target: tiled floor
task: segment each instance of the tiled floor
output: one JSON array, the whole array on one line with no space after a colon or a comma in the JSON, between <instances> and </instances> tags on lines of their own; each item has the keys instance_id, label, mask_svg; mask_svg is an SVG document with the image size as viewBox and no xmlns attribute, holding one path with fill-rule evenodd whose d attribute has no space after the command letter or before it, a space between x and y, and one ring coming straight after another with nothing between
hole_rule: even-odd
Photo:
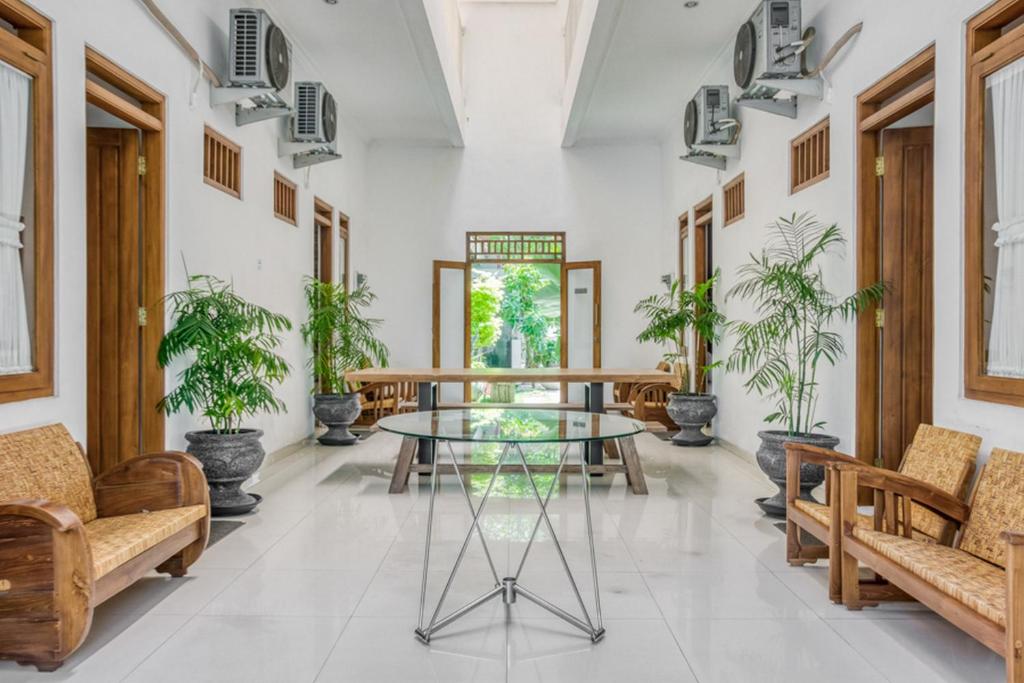
<instances>
[{"instance_id":1,"label":"tiled floor","mask_svg":"<svg viewBox=\"0 0 1024 683\"><path fill-rule=\"evenodd\" d=\"M597 645L536 607L520 602L511 609L511 623L497 601L439 633L429 647L414 639L427 504L425 487L396 497L385 494L398 441L382 433L348 450L313 446L266 469L255 489L266 497L261 509L246 524L210 549L185 579L147 578L98 609L91 634L83 648L58 673L39 674L11 663L0 663L0 681L207 681L226 682L379 681L541 681L567 683L683 681L720 682L960 681L974 683L1003 681L1003 660L918 605L894 605L852 613L827 601L825 567L789 568L784 561L784 537L751 501L772 490L754 466L719 448L681 450L645 434L640 439L651 495L639 498L627 492L621 477L595 483L593 508L607 638ZM535 506L528 499L492 498L484 526L498 571L515 566L533 522ZM438 505L430 587L439 589L469 525L466 504L454 481L447 482ZM553 520L588 601L592 600L578 477L552 502ZM546 534L541 534L524 572L523 583L570 606L571 594ZM491 586L490 575L479 543L474 542L449 604L454 608Z\"/></svg>"}]
</instances>

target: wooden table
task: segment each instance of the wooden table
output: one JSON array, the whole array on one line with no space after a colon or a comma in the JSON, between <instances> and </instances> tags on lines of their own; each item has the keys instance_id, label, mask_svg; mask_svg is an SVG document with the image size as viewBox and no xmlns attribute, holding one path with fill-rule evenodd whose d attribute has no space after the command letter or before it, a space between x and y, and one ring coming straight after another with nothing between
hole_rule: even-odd
<instances>
[{"instance_id":1,"label":"wooden table","mask_svg":"<svg viewBox=\"0 0 1024 683\"><path fill-rule=\"evenodd\" d=\"M598 368L590 369L542 368L511 369L507 368L369 368L348 373L347 379L360 382L414 382L418 384L417 396L418 410L429 411L438 409L435 385L442 383L465 383L469 382L502 383L530 382L543 383L581 383L587 385L584 410L604 414L604 384L609 383L675 383L674 374L654 369L628 369ZM626 474L634 494L646 494L647 490L634 441L630 438L619 441L623 465L604 465L602 448L588 448L587 459L593 473L622 472ZM428 440L407 440L402 447L392 480L391 493L397 493L405 490L409 472L429 472L434 455L434 444ZM418 464L412 463L415 454Z\"/></svg>"}]
</instances>

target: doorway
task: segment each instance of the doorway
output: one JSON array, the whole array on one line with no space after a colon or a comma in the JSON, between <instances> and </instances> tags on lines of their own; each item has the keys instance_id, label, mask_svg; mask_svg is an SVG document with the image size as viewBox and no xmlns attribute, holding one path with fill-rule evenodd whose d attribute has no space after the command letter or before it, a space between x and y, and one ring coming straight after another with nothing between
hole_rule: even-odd
<instances>
[{"instance_id":1,"label":"doorway","mask_svg":"<svg viewBox=\"0 0 1024 683\"><path fill-rule=\"evenodd\" d=\"M859 460L896 470L919 425L932 421L933 335L933 145L932 108L935 87L934 72L935 49L932 45L863 92L857 99L858 139L858 218L857 251L858 288L883 280L887 286L881 305L860 315L857 322L857 407L856 452Z\"/></svg>"},{"instance_id":2,"label":"doorway","mask_svg":"<svg viewBox=\"0 0 1024 683\"><path fill-rule=\"evenodd\" d=\"M693 239L694 261L694 286L704 283L713 276L713 248L712 229L714 208L712 196L694 206L694 226ZM694 391L704 393L713 391L710 387L711 379L701 370L711 362L713 351L712 342L700 338L695 331L693 335L694 355L694 364L689 374L692 379Z\"/></svg>"},{"instance_id":3,"label":"doorway","mask_svg":"<svg viewBox=\"0 0 1024 683\"><path fill-rule=\"evenodd\" d=\"M322 282L333 282L333 207L319 198L314 198L313 250L312 275Z\"/></svg>"},{"instance_id":4,"label":"doorway","mask_svg":"<svg viewBox=\"0 0 1024 683\"><path fill-rule=\"evenodd\" d=\"M163 370L157 365L157 349L163 336L164 253L163 212L164 96L88 47L86 51L87 149L87 323L86 346L87 397L87 453L94 472L99 473L139 453L164 449L164 416L156 407L164 389Z\"/></svg>"}]
</instances>

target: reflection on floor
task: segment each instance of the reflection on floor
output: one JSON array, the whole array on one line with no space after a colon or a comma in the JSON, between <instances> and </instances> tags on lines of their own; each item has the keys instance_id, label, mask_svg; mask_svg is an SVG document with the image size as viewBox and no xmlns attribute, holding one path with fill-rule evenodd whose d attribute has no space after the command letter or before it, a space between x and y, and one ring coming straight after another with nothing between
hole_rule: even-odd
<instances>
[{"instance_id":1,"label":"reflection on floor","mask_svg":"<svg viewBox=\"0 0 1024 683\"><path fill-rule=\"evenodd\" d=\"M439 634L428 648L414 639L426 512L426 487L396 497L385 494L398 439L384 433L348 449L313 446L268 468L256 488L266 499L259 512L209 551L186 579L146 578L98 609L89 641L55 674L39 674L10 662L0 663L0 681L23 681L314 681L464 681L639 682L668 681L735 682L960 681L975 683L1003 681L1003 660L919 606L902 604L854 613L828 603L824 567L792 569L784 562L784 537L751 501L772 491L755 467L718 448L682 450L646 434L638 440L652 495L640 498L627 492L620 476L596 482L594 508L606 636L597 646L569 626L529 604L517 603L507 624L502 604L494 602ZM484 528L496 563L515 566L533 524L535 507L511 481L491 503ZM466 505L453 479L447 481L438 507L430 587L437 594L468 526ZM567 491L558 491L552 503L553 519L588 601L591 597L578 478L572 478ZM572 597L551 546L543 534L523 573L523 583L570 606ZM459 605L491 586L480 544L474 542L449 604Z\"/></svg>"}]
</instances>

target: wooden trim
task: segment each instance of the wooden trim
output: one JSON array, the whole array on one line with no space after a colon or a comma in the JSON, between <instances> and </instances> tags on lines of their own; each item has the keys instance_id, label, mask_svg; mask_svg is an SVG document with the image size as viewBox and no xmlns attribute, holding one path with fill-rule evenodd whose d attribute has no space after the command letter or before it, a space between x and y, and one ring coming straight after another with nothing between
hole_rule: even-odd
<instances>
[{"instance_id":1,"label":"wooden trim","mask_svg":"<svg viewBox=\"0 0 1024 683\"><path fill-rule=\"evenodd\" d=\"M935 79L931 78L882 107L873 114L860 121L859 128L861 132L878 131L902 119L909 113L917 110L934 101L935 93Z\"/></svg>"},{"instance_id":2,"label":"wooden trim","mask_svg":"<svg viewBox=\"0 0 1024 683\"><path fill-rule=\"evenodd\" d=\"M983 311L984 240L988 231L984 226L983 205L985 167L984 144L985 78L1006 65L1024 57L1024 26L1019 26L1003 34L1003 27L1024 15L1024 0L1000 0L971 19L967 25L967 71L965 115L965 202L964 233L965 254L964 283L965 300L964 321L964 393L967 398L1024 407L1024 379L1001 377L988 375L985 366L985 341Z\"/></svg>"},{"instance_id":3,"label":"wooden trim","mask_svg":"<svg viewBox=\"0 0 1024 683\"><path fill-rule=\"evenodd\" d=\"M601 355L602 351L601 342L601 314L602 310L601 287L602 261L582 261L578 262L566 262L561 270L560 297L560 366L568 369L568 272L574 270L593 270L593 300L592 359L594 368L602 368ZM567 396L562 396L561 401L568 401Z\"/></svg>"},{"instance_id":4,"label":"wooden trim","mask_svg":"<svg viewBox=\"0 0 1024 683\"><path fill-rule=\"evenodd\" d=\"M163 125L159 119L147 113L137 106L94 81L86 80L86 101L114 116L144 131L162 131Z\"/></svg>"},{"instance_id":5,"label":"wooden trim","mask_svg":"<svg viewBox=\"0 0 1024 683\"><path fill-rule=\"evenodd\" d=\"M856 211L857 215L856 238L857 259L856 264L857 288L863 288L881 280L879 257L880 206L880 181L875 172L875 162L880 150L878 130L864 127L864 122L885 108L885 118L896 116L895 121L926 105L927 99L900 97L887 108L885 103L934 73L936 51L934 43L915 55L863 91L856 100ZM880 343L874 319L877 307L872 305L856 318L856 405L855 450L857 459L873 465L878 454L877 436L879 428L879 417L877 408Z\"/></svg>"},{"instance_id":6,"label":"wooden trim","mask_svg":"<svg viewBox=\"0 0 1024 683\"><path fill-rule=\"evenodd\" d=\"M441 319L441 270L446 269L467 271L468 267L465 262L457 261L435 260L433 264L432 295L432 365L435 369L441 367L440 323ZM468 321L464 321L468 327Z\"/></svg>"},{"instance_id":7,"label":"wooden trim","mask_svg":"<svg viewBox=\"0 0 1024 683\"><path fill-rule=\"evenodd\" d=\"M694 267L693 279L695 286L705 282L711 277L710 266L707 256L709 243L712 239L712 224L714 209L712 195L692 208L695 215L693 235ZM707 346L694 330L693 334L694 356L694 366L691 374L694 391L701 392L706 388L706 376L702 381L698 380L699 369L707 365Z\"/></svg>"},{"instance_id":8,"label":"wooden trim","mask_svg":"<svg viewBox=\"0 0 1024 683\"><path fill-rule=\"evenodd\" d=\"M745 218L745 173L741 173L723 186L723 197L724 215L723 228Z\"/></svg>"},{"instance_id":9,"label":"wooden trim","mask_svg":"<svg viewBox=\"0 0 1024 683\"><path fill-rule=\"evenodd\" d=\"M297 184L293 182L275 170L273 176L273 212L275 217L294 226L297 226Z\"/></svg>"},{"instance_id":10,"label":"wooden trim","mask_svg":"<svg viewBox=\"0 0 1024 683\"><path fill-rule=\"evenodd\" d=\"M0 403L14 402L53 395L54 337L54 186L54 134L51 24L47 19L21 0L0 0L0 17L18 29L18 36L0 29L0 59L33 78L32 97L32 154L35 161L32 182L34 190L34 288L32 371L16 375L0 375Z\"/></svg>"},{"instance_id":11,"label":"wooden trim","mask_svg":"<svg viewBox=\"0 0 1024 683\"><path fill-rule=\"evenodd\" d=\"M791 140L790 145L790 194L794 194L814 185L830 177L830 115L826 117L807 130Z\"/></svg>"},{"instance_id":12,"label":"wooden trim","mask_svg":"<svg viewBox=\"0 0 1024 683\"><path fill-rule=\"evenodd\" d=\"M350 218L339 210L338 215L339 230L338 233L340 239L344 241L344 246L342 256L341 255L343 269L342 274L342 284L346 292L350 290L350 282L351 278L350 269L350 254L351 250L350 241Z\"/></svg>"},{"instance_id":13,"label":"wooden trim","mask_svg":"<svg viewBox=\"0 0 1024 683\"><path fill-rule=\"evenodd\" d=\"M236 198L241 199L242 177L242 147L208 125L204 129L204 169L203 178L205 183Z\"/></svg>"},{"instance_id":14,"label":"wooden trim","mask_svg":"<svg viewBox=\"0 0 1024 683\"><path fill-rule=\"evenodd\" d=\"M690 238L689 221L689 213L688 211L678 217L678 224L679 228L677 245L678 257L678 265L677 278L682 282L681 286L685 286L684 277L687 271L687 265L685 249L685 242Z\"/></svg>"},{"instance_id":15,"label":"wooden trim","mask_svg":"<svg viewBox=\"0 0 1024 683\"><path fill-rule=\"evenodd\" d=\"M165 372L157 362L157 351L165 333L164 299L165 287L165 139L166 106L164 96L134 75L87 46L85 52L86 71L101 78L110 85L140 99L142 112L160 125L142 131L142 155L146 160L146 171L140 179L140 239L142 243L139 267L140 279L140 305L147 310L147 323L140 331L140 387L142 450L146 453L161 450L165 444L165 416L156 406L164 394Z\"/></svg>"}]
</instances>

